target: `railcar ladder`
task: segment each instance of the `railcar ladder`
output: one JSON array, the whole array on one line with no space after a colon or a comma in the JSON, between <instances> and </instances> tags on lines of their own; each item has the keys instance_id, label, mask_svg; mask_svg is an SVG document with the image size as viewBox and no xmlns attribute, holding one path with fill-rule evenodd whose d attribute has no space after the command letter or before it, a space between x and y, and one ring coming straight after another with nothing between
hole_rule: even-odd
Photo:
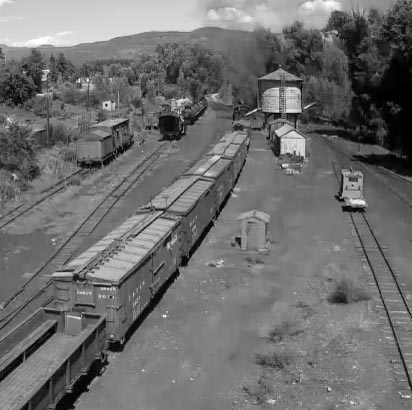
<instances>
[{"instance_id":1,"label":"railcar ladder","mask_svg":"<svg viewBox=\"0 0 412 410\"><path fill-rule=\"evenodd\" d=\"M282 119L286 119L287 118L286 107L286 86L285 73L283 72L281 73L280 74L280 80L279 101L279 107Z\"/></svg>"}]
</instances>

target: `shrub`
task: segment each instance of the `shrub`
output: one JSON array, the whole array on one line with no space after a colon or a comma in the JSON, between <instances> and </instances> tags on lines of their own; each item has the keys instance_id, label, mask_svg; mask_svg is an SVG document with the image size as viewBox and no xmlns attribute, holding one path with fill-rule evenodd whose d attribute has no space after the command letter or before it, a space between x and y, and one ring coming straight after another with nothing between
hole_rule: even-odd
<instances>
[{"instance_id":1,"label":"shrub","mask_svg":"<svg viewBox=\"0 0 412 410\"><path fill-rule=\"evenodd\" d=\"M269 379L264 375L259 376L256 386L255 384L243 385L242 387L243 391L255 402L253 404L261 405L266 403L269 398L273 397L274 392L274 388L273 384L271 384Z\"/></svg>"},{"instance_id":2,"label":"shrub","mask_svg":"<svg viewBox=\"0 0 412 410\"><path fill-rule=\"evenodd\" d=\"M35 177L39 174L39 168L37 162L36 154L33 143L29 140L30 131L27 127L12 123L9 128L4 127L0 127L0 167L7 171L19 174L22 179L27 181Z\"/></svg>"},{"instance_id":3,"label":"shrub","mask_svg":"<svg viewBox=\"0 0 412 410\"><path fill-rule=\"evenodd\" d=\"M347 304L354 303L370 299L370 295L368 291L361 285L356 281L347 277L339 279L336 283L331 293L328 298L329 303L336 304Z\"/></svg>"},{"instance_id":4,"label":"shrub","mask_svg":"<svg viewBox=\"0 0 412 410\"><path fill-rule=\"evenodd\" d=\"M283 347L281 347L273 350L273 351L265 353L259 353L255 354L255 363L263 367L266 367L277 370L283 370L293 363L293 356L292 352L287 349Z\"/></svg>"},{"instance_id":5,"label":"shrub","mask_svg":"<svg viewBox=\"0 0 412 410\"><path fill-rule=\"evenodd\" d=\"M63 124L58 123L56 124L50 124L50 132L51 140L54 144L60 142L67 144L69 140L69 134L66 128Z\"/></svg>"}]
</instances>

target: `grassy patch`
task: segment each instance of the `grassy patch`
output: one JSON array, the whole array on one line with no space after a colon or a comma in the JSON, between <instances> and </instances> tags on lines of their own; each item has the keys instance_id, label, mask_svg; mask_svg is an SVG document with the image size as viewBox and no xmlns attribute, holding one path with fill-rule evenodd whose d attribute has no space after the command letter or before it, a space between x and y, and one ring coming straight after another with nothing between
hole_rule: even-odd
<instances>
[{"instance_id":1,"label":"grassy patch","mask_svg":"<svg viewBox=\"0 0 412 410\"><path fill-rule=\"evenodd\" d=\"M261 405L265 404L273 396L274 392L274 387L273 385L267 376L261 375L258 379L256 384L251 384L243 385L242 389L249 399L251 399L255 405Z\"/></svg>"},{"instance_id":2,"label":"grassy patch","mask_svg":"<svg viewBox=\"0 0 412 410\"><path fill-rule=\"evenodd\" d=\"M362 285L355 280L348 277L342 277L337 280L331 292L328 297L328 302L332 304L349 304L358 302L368 300L370 299L370 295L367 289Z\"/></svg>"},{"instance_id":3,"label":"grassy patch","mask_svg":"<svg viewBox=\"0 0 412 410\"><path fill-rule=\"evenodd\" d=\"M294 362L294 358L295 356L291 350L287 348L282 346L283 347L277 347L268 352L255 354L255 363L262 367L266 368L270 368L276 370L284 370Z\"/></svg>"},{"instance_id":4,"label":"grassy patch","mask_svg":"<svg viewBox=\"0 0 412 410\"><path fill-rule=\"evenodd\" d=\"M274 324L272 329L268 333L268 341L272 343L278 343L284 340L284 339L296 336L302 333L304 333L304 329L301 328L301 320L295 312L285 312L280 314Z\"/></svg>"}]
</instances>

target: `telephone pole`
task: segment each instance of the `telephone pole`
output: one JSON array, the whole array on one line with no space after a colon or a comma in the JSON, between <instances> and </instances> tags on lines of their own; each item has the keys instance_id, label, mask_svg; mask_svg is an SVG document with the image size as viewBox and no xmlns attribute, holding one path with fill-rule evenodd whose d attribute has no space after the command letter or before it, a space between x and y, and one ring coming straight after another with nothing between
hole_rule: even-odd
<instances>
[{"instance_id":1,"label":"telephone pole","mask_svg":"<svg viewBox=\"0 0 412 410\"><path fill-rule=\"evenodd\" d=\"M47 73L46 82L46 101L47 119L47 146L48 148L50 144L50 140L49 121L49 81L49 77Z\"/></svg>"}]
</instances>

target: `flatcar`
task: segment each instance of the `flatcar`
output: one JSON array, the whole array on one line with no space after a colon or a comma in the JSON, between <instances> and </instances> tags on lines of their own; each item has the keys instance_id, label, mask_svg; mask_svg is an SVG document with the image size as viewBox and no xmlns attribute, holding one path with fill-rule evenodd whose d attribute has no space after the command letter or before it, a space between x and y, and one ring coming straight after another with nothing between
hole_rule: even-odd
<instances>
[{"instance_id":1,"label":"flatcar","mask_svg":"<svg viewBox=\"0 0 412 410\"><path fill-rule=\"evenodd\" d=\"M164 114L159 117L159 129L163 139L173 140L174 139L179 139L186 134L186 125L183 117L179 114L174 112L169 112L171 113Z\"/></svg>"},{"instance_id":2,"label":"flatcar","mask_svg":"<svg viewBox=\"0 0 412 410\"><path fill-rule=\"evenodd\" d=\"M364 177L362 171L355 171L351 169L342 169L341 176L340 188L338 194L338 198L345 202L344 208L348 210L361 210L366 209L368 205L363 196L364 184Z\"/></svg>"}]
</instances>

